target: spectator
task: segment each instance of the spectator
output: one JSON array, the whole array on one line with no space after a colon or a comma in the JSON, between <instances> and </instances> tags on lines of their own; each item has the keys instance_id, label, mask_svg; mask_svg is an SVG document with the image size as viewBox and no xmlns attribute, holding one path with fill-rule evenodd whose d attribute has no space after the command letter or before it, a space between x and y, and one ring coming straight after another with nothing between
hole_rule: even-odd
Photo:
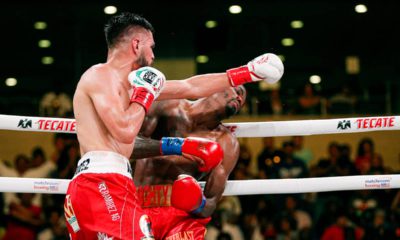
<instances>
[{"instance_id":1,"label":"spectator","mask_svg":"<svg viewBox=\"0 0 400 240\"><path fill-rule=\"evenodd\" d=\"M363 239L366 240L389 239L396 239L396 235L394 230L392 226L386 221L386 215L385 211L381 209L377 209L374 213L372 221L368 222L367 226L365 228L365 235Z\"/></svg>"},{"instance_id":2,"label":"spectator","mask_svg":"<svg viewBox=\"0 0 400 240\"><path fill-rule=\"evenodd\" d=\"M276 165L275 170L276 173L278 178L300 178L307 177L308 175L308 170L304 162L297 158L293 156L294 150L294 143L290 141L287 141L283 143L283 155L278 164Z\"/></svg>"},{"instance_id":3,"label":"spectator","mask_svg":"<svg viewBox=\"0 0 400 240\"><path fill-rule=\"evenodd\" d=\"M329 112L333 114L349 114L354 113L356 104L357 102L357 98L352 92L349 86L345 84L346 85L342 85L340 92L334 95L330 98L328 102Z\"/></svg>"},{"instance_id":4,"label":"spectator","mask_svg":"<svg viewBox=\"0 0 400 240\"><path fill-rule=\"evenodd\" d=\"M272 89L270 93L270 101L271 111L273 115L282 115L283 111L283 106L280 95L279 89L278 88L276 89Z\"/></svg>"},{"instance_id":5,"label":"spectator","mask_svg":"<svg viewBox=\"0 0 400 240\"><path fill-rule=\"evenodd\" d=\"M285 215L281 215L278 220L276 230L277 228L277 233L276 240L298 240L299 238L299 233L296 226L297 226L296 220L290 216Z\"/></svg>"},{"instance_id":6,"label":"spectator","mask_svg":"<svg viewBox=\"0 0 400 240\"><path fill-rule=\"evenodd\" d=\"M41 147L37 147L33 149L30 167L24 174L23 177L38 178L45 178L49 177L51 172L55 170L56 168L55 164L51 161L47 161L44 152Z\"/></svg>"},{"instance_id":7,"label":"spectator","mask_svg":"<svg viewBox=\"0 0 400 240\"><path fill-rule=\"evenodd\" d=\"M46 158L43 149L39 147L37 147L32 150L31 159L31 167L34 168L38 167L43 164L46 160Z\"/></svg>"},{"instance_id":8,"label":"spectator","mask_svg":"<svg viewBox=\"0 0 400 240\"><path fill-rule=\"evenodd\" d=\"M52 172L56 169L56 165L51 161L46 160L46 157L43 150L39 147L37 147L33 149L31 156L32 156L31 161L30 168L24 173L22 177L37 178L46 178L50 177ZM41 194L35 194L35 196L33 200L32 201L35 206L43 207L43 202L47 201L42 199L51 197Z\"/></svg>"},{"instance_id":9,"label":"spectator","mask_svg":"<svg viewBox=\"0 0 400 240\"><path fill-rule=\"evenodd\" d=\"M328 147L328 157L320 159L317 164L313 166L310 168L310 172L311 176L316 177L318 177L337 176L337 163L339 159L341 154L340 153L339 144L336 142L331 142Z\"/></svg>"},{"instance_id":10,"label":"spectator","mask_svg":"<svg viewBox=\"0 0 400 240\"><path fill-rule=\"evenodd\" d=\"M70 97L65 93L61 92L60 93L52 92L47 92L42 98L40 102L39 108L39 112L41 116L60 117L67 117L71 116L72 108L72 101Z\"/></svg>"},{"instance_id":11,"label":"spectator","mask_svg":"<svg viewBox=\"0 0 400 240\"><path fill-rule=\"evenodd\" d=\"M294 144L294 156L300 159L304 162L307 167L313 159L313 153L311 150L311 149L304 147L304 137L302 136L294 136L292 137L292 141Z\"/></svg>"},{"instance_id":12,"label":"spectator","mask_svg":"<svg viewBox=\"0 0 400 240\"><path fill-rule=\"evenodd\" d=\"M245 213L244 216L243 224L241 224L244 234L245 239L252 240L262 240L264 239L261 233L261 230L257 215L254 213Z\"/></svg>"},{"instance_id":13,"label":"spectator","mask_svg":"<svg viewBox=\"0 0 400 240\"><path fill-rule=\"evenodd\" d=\"M76 141L70 144L66 145L57 161L57 177L63 179L71 179L74 175L77 162L80 158L80 154L79 145Z\"/></svg>"},{"instance_id":14,"label":"spectator","mask_svg":"<svg viewBox=\"0 0 400 240\"><path fill-rule=\"evenodd\" d=\"M238 160L236 165L229 177L229 179L242 180L252 178L251 168L251 164L252 154L250 150L246 144L240 144L240 151Z\"/></svg>"},{"instance_id":15,"label":"spectator","mask_svg":"<svg viewBox=\"0 0 400 240\"><path fill-rule=\"evenodd\" d=\"M207 232L206 230L205 240L217 240L218 236L222 232L229 234L232 240L244 240L243 234L240 228L236 223L237 219L235 218L231 218L230 212L228 211L222 211L218 210L213 213L212 222L208 227L207 225Z\"/></svg>"},{"instance_id":16,"label":"spectator","mask_svg":"<svg viewBox=\"0 0 400 240\"><path fill-rule=\"evenodd\" d=\"M55 163L57 162L60 156L62 151L64 150L66 143L66 138L65 134L61 133L57 133L54 135L54 139L53 143L54 147L54 151L51 156L51 160Z\"/></svg>"},{"instance_id":17,"label":"spectator","mask_svg":"<svg viewBox=\"0 0 400 240\"><path fill-rule=\"evenodd\" d=\"M36 240L37 231L39 227L44 223L40 215L42 210L38 207L33 205L32 200L35 194L29 193L18 193L17 195L20 200L20 203L16 203L14 202L10 204L9 218L7 222L7 226L6 233L3 240L13 240L17 239L32 240Z\"/></svg>"},{"instance_id":18,"label":"spectator","mask_svg":"<svg viewBox=\"0 0 400 240\"><path fill-rule=\"evenodd\" d=\"M218 210L225 211L229 211L233 217L238 218L242 213L241 203L238 196L223 196L219 202L217 208Z\"/></svg>"},{"instance_id":19,"label":"spectator","mask_svg":"<svg viewBox=\"0 0 400 240\"><path fill-rule=\"evenodd\" d=\"M372 220L371 215L372 217L372 214L376 209L380 207L379 200L373 193L371 190L358 190L360 191L355 191L350 201L350 215L353 221L357 223L357 224L364 225Z\"/></svg>"},{"instance_id":20,"label":"spectator","mask_svg":"<svg viewBox=\"0 0 400 240\"><path fill-rule=\"evenodd\" d=\"M381 154L374 154L371 160L370 168L368 174L374 175L385 174L389 174L393 172L388 168L384 166L384 163L383 158Z\"/></svg>"},{"instance_id":21,"label":"spectator","mask_svg":"<svg viewBox=\"0 0 400 240\"><path fill-rule=\"evenodd\" d=\"M266 114L271 115L278 116L283 114L283 106L280 95L280 92L278 88L274 88L267 92L262 92L262 94L266 96L268 93L268 97L264 100L262 97L259 101L258 107L259 109L259 113L262 114Z\"/></svg>"},{"instance_id":22,"label":"spectator","mask_svg":"<svg viewBox=\"0 0 400 240\"><path fill-rule=\"evenodd\" d=\"M339 157L338 162L337 166L338 166L337 170L337 174L340 176L356 175L357 173L356 169L350 156L351 156L351 149L349 145L347 144L342 144L339 146L340 152L340 159Z\"/></svg>"},{"instance_id":23,"label":"spectator","mask_svg":"<svg viewBox=\"0 0 400 240\"><path fill-rule=\"evenodd\" d=\"M336 220L334 224L325 229L322 235L321 240L361 240L363 236L363 229L360 228L356 226L349 220L348 216L343 212L341 211L336 214Z\"/></svg>"},{"instance_id":24,"label":"spectator","mask_svg":"<svg viewBox=\"0 0 400 240\"><path fill-rule=\"evenodd\" d=\"M23 154L19 154L15 157L14 162L14 166L12 167L6 166L3 161L0 161L0 176L11 177L22 177L24 173L28 170L30 165L30 161L28 157ZM10 204L13 202L19 202L19 198L18 200L16 193L8 192L3 194L4 198L4 206L3 211L8 214Z\"/></svg>"},{"instance_id":25,"label":"spectator","mask_svg":"<svg viewBox=\"0 0 400 240\"><path fill-rule=\"evenodd\" d=\"M364 138L359 142L357 156L355 160L355 166L358 171L362 174L366 174L369 172L371 165L372 158L375 157L376 152L375 154L374 144L373 140L369 138Z\"/></svg>"},{"instance_id":26,"label":"spectator","mask_svg":"<svg viewBox=\"0 0 400 240\"><path fill-rule=\"evenodd\" d=\"M288 195L285 199L285 203L284 207L283 212L289 216L290 216L296 220L297 224L297 230L304 232L309 232L311 229L312 225L312 221L311 217L307 212L303 210L298 207L298 201L299 201L296 197L292 195Z\"/></svg>"},{"instance_id":27,"label":"spectator","mask_svg":"<svg viewBox=\"0 0 400 240\"><path fill-rule=\"evenodd\" d=\"M265 223L264 221L261 225L261 228L262 234L265 240L275 240L277 235L277 231L275 225L273 221L269 219L265 219Z\"/></svg>"},{"instance_id":28,"label":"spectator","mask_svg":"<svg viewBox=\"0 0 400 240\"><path fill-rule=\"evenodd\" d=\"M69 239L64 217L63 218L63 213L62 209L54 208L48 211L46 215L47 217L46 226L43 230L39 232L37 240L65 240Z\"/></svg>"},{"instance_id":29,"label":"spectator","mask_svg":"<svg viewBox=\"0 0 400 240\"><path fill-rule=\"evenodd\" d=\"M321 112L321 97L316 94L314 89L312 85L310 83L306 83L304 87L302 95L298 98L298 108L299 106L298 113L301 114L320 114Z\"/></svg>"},{"instance_id":30,"label":"spectator","mask_svg":"<svg viewBox=\"0 0 400 240\"><path fill-rule=\"evenodd\" d=\"M275 147L275 142L273 137L267 137L263 138L263 147L262 152L258 155L257 159L258 165L258 177L262 179L272 178L271 177L274 172L273 173L274 158L283 154L279 152L278 152Z\"/></svg>"},{"instance_id":31,"label":"spectator","mask_svg":"<svg viewBox=\"0 0 400 240\"><path fill-rule=\"evenodd\" d=\"M80 154L79 145L76 140L71 142L71 144L67 144L61 153L60 157L57 161L57 169L54 173L53 171L53 177L55 178L66 179L71 179L74 175L77 163L78 162L80 158ZM57 194L55 194L51 196L51 201L49 204L54 207L58 206L63 205L65 197L65 196Z\"/></svg>"},{"instance_id":32,"label":"spectator","mask_svg":"<svg viewBox=\"0 0 400 240\"><path fill-rule=\"evenodd\" d=\"M2 161L0 161L0 176L13 177L20 177L29 169L30 165L30 161L29 159L26 155L22 154L18 154L15 158L14 161L14 167L9 167Z\"/></svg>"}]
</instances>

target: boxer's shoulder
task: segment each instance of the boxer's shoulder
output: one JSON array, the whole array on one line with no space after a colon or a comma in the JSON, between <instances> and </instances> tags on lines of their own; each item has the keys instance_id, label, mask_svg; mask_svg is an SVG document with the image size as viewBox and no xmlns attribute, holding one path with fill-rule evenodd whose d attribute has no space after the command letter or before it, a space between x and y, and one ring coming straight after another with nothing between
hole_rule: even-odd
<instances>
[{"instance_id":1,"label":"boxer's shoulder","mask_svg":"<svg viewBox=\"0 0 400 240\"><path fill-rule=\"evenodd\" d=\"M115 74L113 73L115 72L111 67L106 64L96 64L91 67L84 72L81 77L79 81L79 85L82 87L89 85L91 87L93 87L93 85L104 85L113 82Z\"/></svg>"}]
</instances>

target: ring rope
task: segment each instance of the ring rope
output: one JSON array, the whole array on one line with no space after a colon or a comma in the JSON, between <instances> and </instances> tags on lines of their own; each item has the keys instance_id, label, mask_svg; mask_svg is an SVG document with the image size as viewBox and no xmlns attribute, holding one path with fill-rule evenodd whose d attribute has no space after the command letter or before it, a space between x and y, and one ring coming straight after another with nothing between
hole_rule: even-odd
<instances>
[{"instance_id":1,"label":"ring rope","mask_svg":"<svg viewBox=\"0 0 400 240\"><path fill-rule=\"evenodd\" d=\"M292 193L320 192L346 190L381 189L400 188L400 175L360 175L358 176L332 177L288 179L258 180L228 181L223 195L279 194ZM335 119L315 120L260 122L228 123L224 124L238 137L253 137L286 136L343 133L391 130L400 130L400 116L378 116L376 117L366 117ZM9 115L0 115L0 129L9 130L25 131L48 132L76 133L76 123L74 119L61 118L33 117ZM21 192L65 194L70 180L60 179L18 178L0 177L0 192ZM203 186L205 182L200 182Z\"/></svg>"},{"instance_id":2,"label":"ring rope","mask_svg":"<svg viewBox=\"0 0 400 240\"><path fill-rule=\"evenodd\" d=\"M320 192L338 191L376 189L389 189L400 188L400 174L394 175L360 175L354 176L332 177L305 178L287 179L255 180L236 180L228 181L223 196L236 195L278 194ZM36 193L59 194L65 194L67 190L70 180L62 179L30 178L0 177L0 192ZM200 182L200 186L204 187L205 182Z\"/></svg>"},{"instance_id":3,"label":"ring rope","mask_svg":"<svg viewBox=\"0 0 400 240\"><path fill-rule=\"evenodd\" d=\"M296 136L329 134L363 132L393 130L400 130L400 116L378 116L374 117L361 117L334 119L312 120L275 121L268 122L253 122L231 123L223 123L238 137L265 137L288 136ZM7 130L25 131L48 132L76 133L76 123L74 119L62 118L36 117L9 115L0 115L0 129Z\"/></svg>"}]
</instances>

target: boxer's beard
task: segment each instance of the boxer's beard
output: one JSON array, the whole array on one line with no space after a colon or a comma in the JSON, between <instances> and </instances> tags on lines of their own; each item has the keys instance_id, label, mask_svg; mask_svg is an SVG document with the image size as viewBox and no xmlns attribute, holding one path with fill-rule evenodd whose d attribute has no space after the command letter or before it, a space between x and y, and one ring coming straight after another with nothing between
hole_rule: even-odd
<instances>
[{"instance_id":1,"label":"boxer's beard","mask_svg":"<svg viewBox=\"0 0 400 240\"><path fill-rule=\"evenodd\" d=\"M237 109L235 107L227 105L225 108L226 117L230 117L236 114L237 113Z\"/></svg>"},{"instance_id":2,"label":"boxer's beard","mask_svg":"<svg viewBox=\"0 0 400 240\"><path fill-rule=\"evenodd\" d=\"M141 67L149 66L152 64L150 63L149 63L143 55L140 55L137 61L135 62Z\"/></svg>"},{"instance_id":3,"label":"boxer's beard","mask_svg":"<svg viewBox=\"0 0 400 240\"><path fill-rule=\"evenodd\" d=\"M228 118L238 113L239 111L238 107L236 106L240 103L238 103L234 100L232 100L228 102L225 108L225 114L226 114Z\"/></svg>"}]
</instances>

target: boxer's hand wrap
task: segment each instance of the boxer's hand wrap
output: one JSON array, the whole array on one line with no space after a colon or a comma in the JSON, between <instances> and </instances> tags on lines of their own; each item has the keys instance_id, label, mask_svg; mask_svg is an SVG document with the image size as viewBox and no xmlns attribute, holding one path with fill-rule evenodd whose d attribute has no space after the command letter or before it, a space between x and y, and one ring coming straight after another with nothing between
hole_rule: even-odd
<instances>
[{"instance_id":1,"label":"boxer's hand wrap","mask_svg":"<svg viewBox=\"0 0 400 240\"><path fill-rule=\"evenodd\" d=\"M193 177L189 175L183 174L179 175L177 180L175 180L172 187L171 196L171 205L176 208L193 214L197 214L201 212L204 208L206 204L206 199L199 184Z\"/></svg>"},{"instance_id":2,"label":"boxer's hand wrap","mask_svg":"<svg viewBox=\"0 0 400 240\"><path fill-rule=\"evenodd\" d=\"M250 82L254 82L263 80L271 84L276 82L280 80L284 72L284 67L282 62L280 58L274 54L270 53L266 53L250 61L247 65L236 68L230 69L226 71L230 82L231 86L236 86L244 84Z\"/></svg>"},{"instance_id":3,"label":"boxer's hand wrap","mask_svg":"<svg viewBox=\"0 0 400 240\"><path fill-rule=\"evenodd\" d=\"M163 87L166 80L164 74L154 68L150 67L143 67L131 72L128 76L128 79L132 86L133 90L132 97L131 95L130 102L134 102L138 103L143 106L146 112L147 112L153 102L159 95Z\"/></svg>"},{"instance_id":4,"label":"boxer's hand wrap","mask_svg":"<svg viewBox=\"0 0 400 240\"><path fill-rule=\"evenodd\" d=\"M223 157L223 151L219 144L213 141L207 139L192 137L184 138L166 137L161 138L161 153L164 155L179 155L186 154L194 156L200 158L203 162L199 164L199 171L203 172L207 172L214 168L222 161Z\"/></svg>"}]
</instances>

